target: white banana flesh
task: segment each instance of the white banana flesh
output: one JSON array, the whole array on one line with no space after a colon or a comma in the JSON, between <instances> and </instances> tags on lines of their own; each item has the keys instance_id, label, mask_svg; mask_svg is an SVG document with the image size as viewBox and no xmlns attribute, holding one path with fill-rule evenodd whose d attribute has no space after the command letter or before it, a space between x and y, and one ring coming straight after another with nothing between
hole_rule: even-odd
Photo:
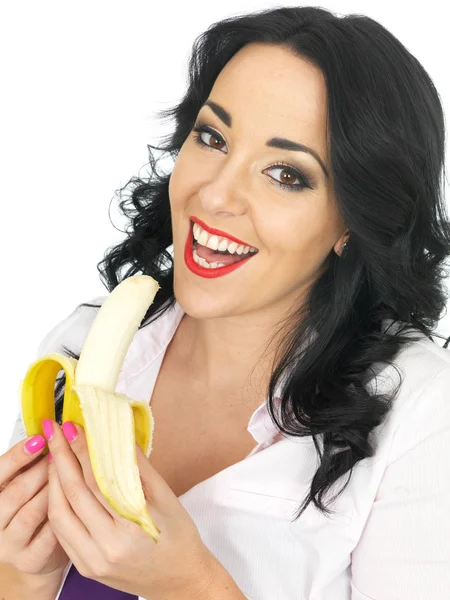
<instances>
[{"instance_id":1,"label":"white banana flesh","mask_svg":"<svg viewBox=\"0 0 450 600\"><path fill-rule=\"evenodd\" d=\"M137 523L157 541L160 532L149 515L141 484L136 455L133 414L132 406L138 404L123 394L113 394L91 386L82 386L74 385L73 389L78 396L85 423L85 430L93 472L99 489L114 509L122 516ZM142 402L149 412L147 418L150 424L152 420L149 404Z\"/></svg>"},{"instance_id":2,"label":"white banana flesh","mask_svg":"<svg viewBox=\"0 0 450 600\"><path fill-rule=\"evenodd\" d=\"M94 475L99 488L112 507L121 515L139 524L157 542L160 532L149 514L140 479L136 456L135 415L139 414L140 420L147 423L148 430L147 441L144 453L149 457L153 430L153 420L148 400L137 401L115 392L117 383L127 351L143 319L159 288L157 282L151 277L142 275L127 278L112 291L100 308L84 342L75 372L75 384L72 388L78 397L85 424L85 432Z\"/></svg>"}]
</instances>

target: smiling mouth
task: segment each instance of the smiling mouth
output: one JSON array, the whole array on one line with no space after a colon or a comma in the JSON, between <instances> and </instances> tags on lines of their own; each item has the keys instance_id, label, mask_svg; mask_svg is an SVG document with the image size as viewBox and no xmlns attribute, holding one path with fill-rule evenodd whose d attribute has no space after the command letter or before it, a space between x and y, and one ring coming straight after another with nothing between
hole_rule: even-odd
<instances>
[{"instance_id":1,"label":"smiling mouth","mask_svg":"<svg viewBox=\"0 0 450 600\"><path fill-rule=\"evenodd\" d=\"M200 244L194 237L193 230L194 224L191 220L191 225L192 247L197 256L205 260L209 263L217 263L226 266L251 258L259 252L257 249L240 254L236 252L236 244L234 241L233 252L226 250L214 250L206 246ZM231 245L232 240L221 235L222 239L227 239Z\"/></svg>"},{"instance_id":2,"label":"smiling mouth","mask_svg":"<svg viewBox=\"0 0 450 600\"><path fill-rule=\"evenodd\" d=\"M238 248L240 246L251 248L253 252L256 252L258 249L243 241L218 229L210 227L205 223L197 217L190 218L191 228L195 230L195 224L208 234L209 237L213 236L217 236L219 239L219 244L225 240L230 244L237 244Z\"/></svg>"}]
</instances>

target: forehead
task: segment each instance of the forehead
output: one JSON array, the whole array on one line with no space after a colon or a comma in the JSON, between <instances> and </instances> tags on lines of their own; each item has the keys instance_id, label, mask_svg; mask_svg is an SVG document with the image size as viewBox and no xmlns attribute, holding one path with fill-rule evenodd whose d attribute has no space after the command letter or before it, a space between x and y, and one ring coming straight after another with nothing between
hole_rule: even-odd
<instances>
[{"instance_id":1,"label":"forehead","mask_svg":"<svg viewBox=\"0 0 450 600\"><path fill-rule=\"evenodd\" d=\"M327 115L325 79L320 69L282 46L259 43L250 43L237 52L224 67L216 79L208 99L215 101L230 113L232 121L232 133L243 145L249 142L265 145L266 140L272 137L284 137L313 148L329 168L326 122ZM203 108L206 114L210 113L210 108Z\"/></svg>"},{"instance_id":2,"label":"forehead","mask_svg":"<svg viewBox=\"0 0 450 600\"><path fill-rule=\"evenodd\" d=\"M259 127L275 135L294 132L301 137L300 142L306 142L306 135L311 143L315 138L317 150L325 134L326 114L326 90L324 78L320 69L283 47L259 43L251 43L237 52L224 67L218 76L211 91L209 98L216 101L232 114L232 128L241 129L250 123Z\"/></svg>"}]
</instances>

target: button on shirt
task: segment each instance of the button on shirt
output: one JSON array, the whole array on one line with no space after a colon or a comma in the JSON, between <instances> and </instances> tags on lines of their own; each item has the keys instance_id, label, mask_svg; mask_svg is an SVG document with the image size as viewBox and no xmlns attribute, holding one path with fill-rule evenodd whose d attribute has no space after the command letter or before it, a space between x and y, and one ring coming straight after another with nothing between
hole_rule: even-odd
<instances>
[{"instance_id":1,"label":"button on shirt","mask_svg":"<svg viewBox=\"0 0 450 600\"><path fill-rule=\"evenodd\" d=\"M267 399L256 409L249 421L248 430L258 444L246 458L198 484L178 498L194 520L204 542L250 600L436 600L450 597L450 353L422 334L421 340L403 346L394 361L404 381L386 419L371 432L375 455L355 464L349 484L330 508L336 512L327 518L311 503L298 520L293 520L310 486L319 461L312 437L294 438L278 432L267 411ZM115 390L137 400L150 399L166 350L184 314L177 302L172 308L137 332L129 348ZM79 354L98 309L80 306L48 333L39 346L37 358L52 352L63 352L63 344ZM398 371L391 366L374 364L364 383L369 392L387 393L399 383ZM10 446L27 436L19 416L10 441ZM349 477L348 473L331 489L330 499ZM100 296L88 302L101 304L107 296ZM275 391L278 404L283 379Z\"/></svg>"}]
</instances>

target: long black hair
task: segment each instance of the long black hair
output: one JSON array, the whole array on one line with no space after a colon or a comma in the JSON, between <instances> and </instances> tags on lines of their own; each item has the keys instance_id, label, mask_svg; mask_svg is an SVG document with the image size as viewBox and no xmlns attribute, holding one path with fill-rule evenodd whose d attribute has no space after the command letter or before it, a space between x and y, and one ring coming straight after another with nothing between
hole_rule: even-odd
<instances>
[{"instance_id":1,"label":"long black hair","mask_svg":"<svg viewBox=\"0 0 450 600\"><path fill-rule=\"evenodd\" d=\"M161 146L148 146L151 170L149 178L132 177L119 193L130 187L131 194L118 205L130 223L124 241L108 249L96 267L109 293L125 278L142 273L157 279L161 288L141 323L145 327L174 306L173 259L169 249L173 242L168 190L170 174L158 171L151 147L175 158L193 127L197 115L222 68L238 50L252 41L282 46L321 69L326 80L330 163L337 205L351 236L340 258L332 250L326 260L325 270L310 288L307 299L290 318L283 347L279 347L267 393L269 414L281 433L298 437L311 436L321 461L296 520L311 502L325 514L331 512L322 499L333 483L349 471L347 481L333 500L346 488L356 463L376 453L368 434L386 418L401 384L390 395L370 394L364 386L365 376L376 361L392 365L401 346L420 338L419 331L431 339L439 320L446 305L444 260L450 253L450 234L443 201L445 136L444 115L438 92L421 64L389 31L371 18L356 14L339 17L325 9L307 6L278 8L230 17L213 24L195 40L190 58L187 91L178 105L158 113L161 117L174 119L174 129ZM280 377L288 373L279 409L274 408L273 395ZM65 377L61 377L56 384L57 418L60 422ZM313 330L317 333L305 352L297 352ZM383 330L382 320L393 320L398 331ZM79 356L65 346L63 351L78 360Z\"/></svg>"}]
</instances>

